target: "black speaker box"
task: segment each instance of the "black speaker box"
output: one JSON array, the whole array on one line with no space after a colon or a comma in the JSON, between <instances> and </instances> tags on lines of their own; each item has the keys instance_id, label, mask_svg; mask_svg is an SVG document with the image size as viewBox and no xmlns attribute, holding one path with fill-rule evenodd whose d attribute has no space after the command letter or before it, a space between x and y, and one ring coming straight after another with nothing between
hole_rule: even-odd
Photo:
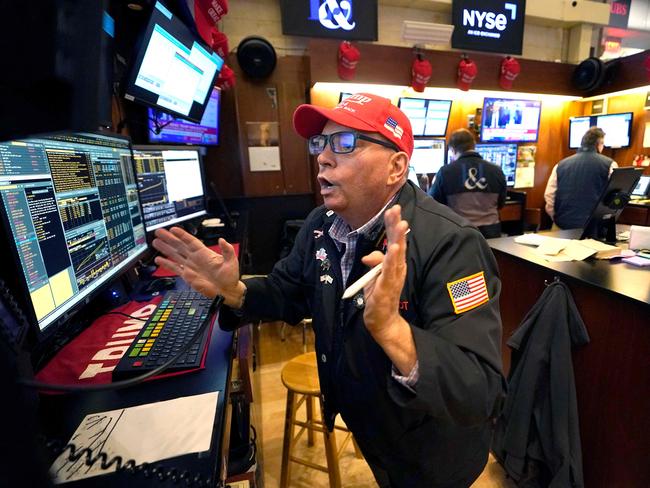
<instances>
[{"instance_id":1,"label":"black speaker box","mask_svg":"<svg viewBox=\"0 0 650 488\"><path fill-rule=\"evenodd\" d=\"M243 39L239 44L237 50L237 56L238 62L243 72L248 76L252 78L266 78L272 73L277 63L277 59L275 51L273 47L266 39L260 37L253 36Z\"/></svg>"}]
</instances>

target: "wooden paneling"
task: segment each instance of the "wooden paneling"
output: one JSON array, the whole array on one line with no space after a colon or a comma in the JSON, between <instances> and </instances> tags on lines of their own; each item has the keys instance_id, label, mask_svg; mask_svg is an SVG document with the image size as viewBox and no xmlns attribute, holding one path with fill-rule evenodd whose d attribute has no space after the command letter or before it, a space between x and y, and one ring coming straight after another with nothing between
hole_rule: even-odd
<instances>
[{"instance_id":1,"label":"wooden paneling","mask_svg":"<svg viewBox=\"0 0 650 488\"><path fill-rule=\"evenodd\" d=\"M595 94L606 94L629 89L631 88L645 86L650 84L650 78L643 66L644 61L650 54L650 49L646 51L614 61L617 65L614 76L611 83L602 86Z\"/></svg>"},{"instance_id":2,"label":"wooden paneling","mask_svg":"<svg viewBox=\"0 0 650 488\"><path fill-rule=\"evenodd\" d=\"M412 49L407 48L364 43L355 43L361 54L354 81L360 83L377 83L393 85L409 85L411 78ZM575 66L570 64L520 59L521 71L513 86L513 91L569 95L579 95L571 84L571 77ZM310 53L311 78L313 82L340 82L337 72L337 56L339 41L321 40L311 40L309 45ZM428 86L445 87L456 87L457 69L462 53L457 51L440 51L426 50L423 55L433 64L433 72ZM471 88L490 90L501 90L498 82L502 55L471 53L471 58L477 64L478 73Z\"/></svg>"},{"instance_id":3,"label":"wooden paneling","mask_svg":"<svg viewBox=\"0 0 650 488\"><path fill-rule=\"evenodd\" d=\"M570 278L563 278L569 287L579 311L587 327L591 343L573 352L573 359L578 406L583 459L584 486L595 488L640 488L647 485L650 474L650 466L647 461L650 450L650 439L646 434L650 429L648 412L650 401L647 390L650 379L650 370L647 366L647 352L650 347L650 330L648 326L648 306L643 304L588 285L584 282ZM503 328L503 358L505 371L510 370L510 350L505 343L543 292L545 282L553 279L554 271L495 250L503 285L500 299Z\"/></svg>"}]
</instances>

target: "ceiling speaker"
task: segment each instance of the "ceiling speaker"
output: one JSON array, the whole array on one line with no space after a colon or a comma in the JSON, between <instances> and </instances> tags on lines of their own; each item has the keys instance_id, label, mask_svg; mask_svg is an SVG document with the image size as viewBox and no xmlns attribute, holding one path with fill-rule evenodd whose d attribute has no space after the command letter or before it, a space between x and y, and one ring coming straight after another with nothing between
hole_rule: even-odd
<instances>
[{"instance_id":1,"label":"ceiling speaker","mask_svg":"<svg viewBox=\"0 0 650 488\"><path fill-rule=\"evenodd\" d=\"M275 51L273 47L266 39L260 37L252 36L244 39L239 43L237 50L237 56L238 62L243 72L248 76L252 78L264 78L269 76L273 71L276 65L277 59Z\"/></svg>"},{"instance_id":2,"label":"ceiling speaker","mask_svg":"<svg viewBox=\"0 0 650 488\"><path fill-rule=\"evenodd\" d=\"M598 88L603 82L605 75L605 65L601 59L594 57L590 57L583 61L575 68L572 79L574 85L579 91L590 92Z\"/></svg>"}]
</instances>

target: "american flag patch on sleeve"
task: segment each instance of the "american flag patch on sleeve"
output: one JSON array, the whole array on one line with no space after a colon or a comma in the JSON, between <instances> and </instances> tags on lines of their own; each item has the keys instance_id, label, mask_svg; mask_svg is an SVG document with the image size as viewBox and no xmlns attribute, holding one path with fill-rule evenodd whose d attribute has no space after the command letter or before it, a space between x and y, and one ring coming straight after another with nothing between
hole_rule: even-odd
<instances>
[{"instance_id":1,"label":"american flag patch on sleeve","mask_svg":"<svg viewBox=\"0 0 650 488\"><path fill-rule=\"evenodd\" d=\"M472 309L488 301L489 299L484 274L484 272L480 272L446 284L456 315Z\"/></svg>"}]
</instances>

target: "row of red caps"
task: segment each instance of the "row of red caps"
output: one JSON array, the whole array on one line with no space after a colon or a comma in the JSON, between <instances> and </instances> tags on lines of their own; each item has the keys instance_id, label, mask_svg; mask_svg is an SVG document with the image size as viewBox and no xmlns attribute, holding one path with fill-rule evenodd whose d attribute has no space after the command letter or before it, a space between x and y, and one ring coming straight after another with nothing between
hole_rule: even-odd
<instances>
[{"instance_id":1,"label":"row of red caps","mask_svg":"<svg viewBox=\"0 0 650 488\"><path fill-rule=\"evenodd\" d=\"M216 27L216 23L224 17L228 12L228 0L185 0L194 18L197 29L203 40L224 60L229 52L228 37ZM224 64L214 84L223 90L227 90L233 87L235 83L235 74L231 68Z\"/></svg>"},{"instance_id":2,"label":"row of red caps","mask_svg":"<svg viewBox=\"0 0 650 488\"><path fill-rule=\"evenodd\" d=\"M342 41L339 47L338 56L338 76L344 80L352 80L355 76L357 65L360 59L360 52L350 41ZM411 71L411 87L418 92L423 92L432 75L432 66L430 62L417 55L412 62ZM457 87L465 91L469 90L478 73L478 68L475 62L464 56L459 63L457 73ZM515 58L508 56L503 59L500 67L499 82L502 89L511 89L513 82L519 74L521 69L519 62Z\"/></svg>"}]
</instances>

